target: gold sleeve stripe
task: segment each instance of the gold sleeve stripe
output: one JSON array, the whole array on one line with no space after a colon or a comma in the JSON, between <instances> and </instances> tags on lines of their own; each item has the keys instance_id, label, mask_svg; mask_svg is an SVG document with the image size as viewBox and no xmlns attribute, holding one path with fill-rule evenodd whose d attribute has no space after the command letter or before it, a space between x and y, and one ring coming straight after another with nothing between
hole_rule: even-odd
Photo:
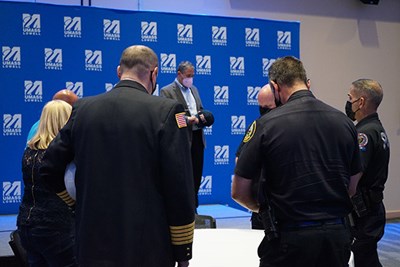
<instances>
[{"instance_id":1,"label":"gold sleeve stripe","mask_svg":"<svg viewBox=\"0 0 400 267\"><path fill-rule=\"evenodd\" d=\"M172 241L172 245L184 245L193 243L193 237L192 239L184 241L179 242L177 241Z\"/></svg>"},{"instance_id":2,"label":"gold sleeve stripe","mask_svg":"<svg viewBox=\"0 0 400 267\"><path fill-rule=\"evenodd\" d=\"M56 194L69 206L73 206L75 204L75 200L71 198L67 191L65 190L59 193Z\"/></svg>"},{"instance_id":3,"label":"gold sleeve stripe","mask_svg":"<svg viewBox=\"0 0 400 267\"><path fill-rule=\"evenodd\" d=\"M172 244L175 245L182 245L189 244L193 242L194 228L195 224L194 222L190 223L191 224L180 226L170 226L171 238Z\"/></svg>"},{"instance_id":4,"label":"gold sleeve stripe","mask_svg":"<svg viewBox=\"0 0 400 267\"><path fill-rule=\"evenodd\" d=\"M181 237L180 238L172 236L171 238L172 244L176 245L179 244L188 244L193 242L193 233L189 234L187 236Z\"/></svg>"},{"instance_id":5,"label":"gold sleeve stripe","mask_svg":"<svg viewBox=\"0 0 400 267\"><path fill-rule=\"evenodd\" d=\"M194 220L192 223L186 225L178 226L170 226L171 233L173 231L179 231L179 232L188 230L193 229L194 229L195 224Z\"/></svg>"}]
</instances>

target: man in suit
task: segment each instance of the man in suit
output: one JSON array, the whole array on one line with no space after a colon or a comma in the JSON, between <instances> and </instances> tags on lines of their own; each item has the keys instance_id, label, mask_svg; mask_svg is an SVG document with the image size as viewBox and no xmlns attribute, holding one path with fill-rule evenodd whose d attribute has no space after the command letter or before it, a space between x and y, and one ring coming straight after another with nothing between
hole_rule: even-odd
<instances>
[{"instance_id":1,"label":"man in suit","mask_svg":"<svg viewBox=\"0 0 400 267\"><path fill-rule=\"evenodd\" d=\"M194 227L194 201L192 173L188 135L183 105L169 99L152 96L155 88L158 71L158 59L154 51L145 46L130 46L124 50L117 71L120 81L111 91L97 96L83 98L75 103L70 120L48 148L40 174L55 190L59 196L65 200L69 197L66 191L63 177L66 165L73 160L76 165L76 232L77 258L80 267L119 267L127 266L144 267L175 266L177 261L180 267L188 266L192 255L192 246Z\"/></svg>"},{"instance_id":2,"label":"man in suit","mask_svg":"<svg viewBox=\"0 0 400 267\"><path fill-rule=\"evenodd\" d=\"M193 84L194 71L194 67L192 63L188 61L184 61L179 64L176 79L170 84L161 89L160 94L162 96L176 100L184 106L186 114L185 114L187 122L191 145L191 151L194 183L195 201L196 209L198 206L198 193L200 186L202 176L205 141L203 130L199 125L199 120L197 114L203 110L203 106L201 100L198 90Z\"/></svg>"}]
</instances>

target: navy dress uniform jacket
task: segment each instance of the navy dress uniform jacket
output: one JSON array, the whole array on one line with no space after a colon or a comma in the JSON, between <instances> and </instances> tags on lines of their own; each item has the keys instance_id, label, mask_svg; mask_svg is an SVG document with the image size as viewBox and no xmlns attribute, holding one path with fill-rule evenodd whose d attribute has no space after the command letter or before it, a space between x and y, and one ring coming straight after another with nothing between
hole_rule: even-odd
<instances>
[{"instance_id":1,"label":"navy dress uniform jacket","mask_svg":"<svg viewBox=\"0 0 400 267\"><path fill-rule=\"evenodd\" d=\"M100 95L81 99L74 106L71 118L48 148L41 171L43 178L60 194L65 193L64 172L66 165L73 160L76 165L76 234L77 256L80 266L119 266L155 267L166 266L174 266L175 261L189 260L192 256L192 245L194 226L194 202L193 183L189 144L186 125L179 117L184 111L183 105L166 98L149 95L141 84L128 80L122 80L111 91Z\"/></svg>"}]
</instances>

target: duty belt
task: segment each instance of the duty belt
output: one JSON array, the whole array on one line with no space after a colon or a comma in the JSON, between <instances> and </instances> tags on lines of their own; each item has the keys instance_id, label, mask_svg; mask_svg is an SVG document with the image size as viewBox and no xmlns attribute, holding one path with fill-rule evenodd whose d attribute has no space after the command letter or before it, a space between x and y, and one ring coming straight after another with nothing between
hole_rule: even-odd
<instances>
[{"instance_id":1,"label":"duty belt","mask_svg":"<svg viewBox=\"0 0 400 267\"><path fill-rule=\"evenodd\" d=\"M344 218L336 218L334 219L318 220L302 221L284 222L279 225L280 229L285 230L291 230L316 227L327 225L340 225L345 223Z\"/></svg>"}]
</instances>

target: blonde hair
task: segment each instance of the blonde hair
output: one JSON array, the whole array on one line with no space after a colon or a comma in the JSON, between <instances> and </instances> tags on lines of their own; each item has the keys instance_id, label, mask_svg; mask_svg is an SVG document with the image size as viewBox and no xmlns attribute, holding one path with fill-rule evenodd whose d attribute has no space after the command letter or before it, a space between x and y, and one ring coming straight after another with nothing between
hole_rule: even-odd
<instances>
[{"instance_id":1,"label":"blonde hair","mask_svg":"<svg viewBox=\"0 0 400 267\"><path fill-rule=\"evenodd\" d=\"M47 103L44 107L42 111L39 124L37 133L29 140L28 145L30 148L35 150L42 149L46 149L52 140L53 140L60 130L66 123L71 115L72 109L71 105L61 100L52 100Z\"/></svg>"}]
</instances>

